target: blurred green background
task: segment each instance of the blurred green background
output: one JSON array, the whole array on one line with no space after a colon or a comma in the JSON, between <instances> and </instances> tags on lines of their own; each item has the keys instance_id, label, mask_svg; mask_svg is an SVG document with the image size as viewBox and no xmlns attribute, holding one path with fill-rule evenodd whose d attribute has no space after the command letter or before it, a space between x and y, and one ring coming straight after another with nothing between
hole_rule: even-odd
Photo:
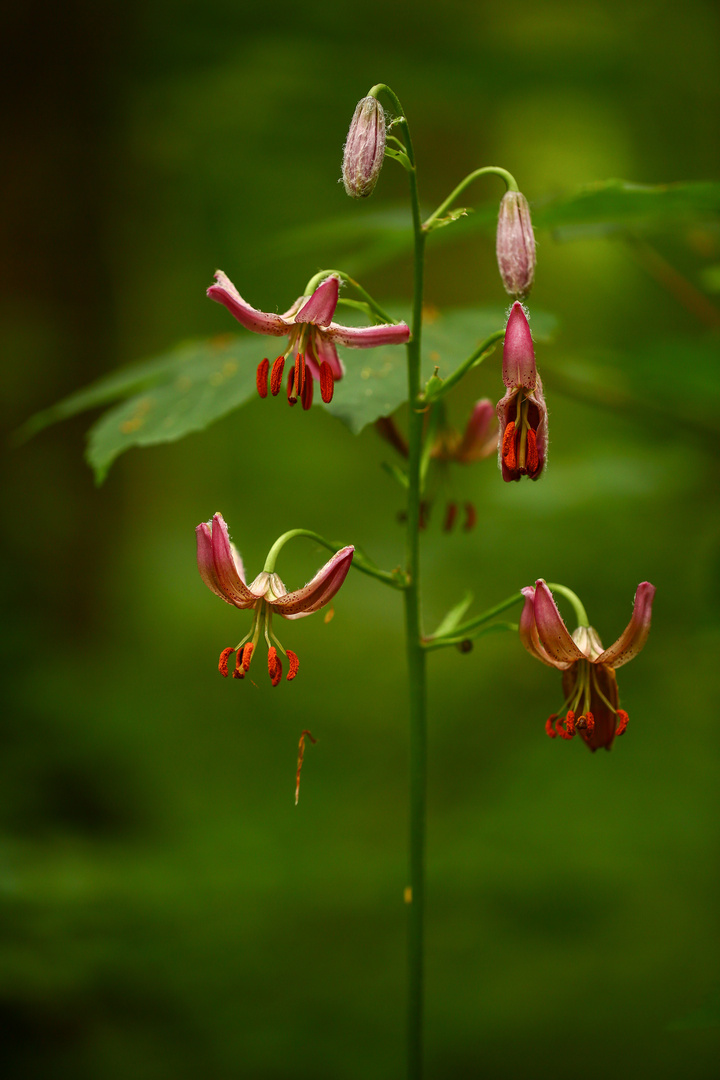
<instances>
[{"instance_id":1,"label":"blurred green background","mask_svg":"<svg viewBox=\"0 0 720 1080\"><path fill-rule=\"evenodd\" d=\"M320 408L307 415L258 400L197 437L121 457L99 490L81 456L87 417L54 428L3 457L7 694L0 758L0 1025L6 1077L347 1079L402 1076L408 753L400 597L353 573L335 602L335 619L286 624L281 640L299 653L303 669L293 686L220 680L216 655L244 632L245 617L211 596L196 573L193 526L221 510L253 575L279 532L298 525L360 543L387 568L402 559L401 494L379 465L392 454L369 429L356 438ZM513 635L492 637L467 656L451 650L431 656L427 1044L429 1078L714 1077L720 1039L713 1025L671 1027L708 1001L718 984L718 619L718 297L705 290L720 259L718 220L660 225L638 244L618 233L538 234L539 269L532 303L558 316L556 340L538 351L550 402L551 458L542 482L502 485L493 460L453 472L436 496L476 502L479 528L445 536L437 508L423 542L429 626L470 586L481 610L541 575L576 589L606 645L624 628L639 580L658 586L653 632L645 652L619 675L631 727L610 755L546 739L542 724L561 703L559 677L530 659ZM328 258L319 242L287 248L286 231L352 212L370 214L404 199L405 175L388 161L372 201L353 207L337 182L342 145L355 103L376 80L394 86L413 124L423 202L432 209L467 170L492 162L512 170L531 203L610 176L645 184L720 176L720 18L713 2L507 3L289 4L74 0L5 13L5 100L13 100L1 204L4 428L124 362L159 353L181 338L236 329L203 293L218 265L259 308L283 311ZM455 245L429 245L427 300L440 307L504 302L490 236L470 235ZM615 412L577 389L591 360L611 390L631 379L636 356L646 375L630 404ZM410 263L400 259L364 274L363 282L380 299L407 299ZM327 555L299 542L285 550L279 570L291 588L305 582ZM298 736L306 727L319 739L307 752L299 807L292 805ZM472 379L474 394L501 395L497 357ZM500 198L492 180L472 200Z\"/></svg>"}]
</instances>

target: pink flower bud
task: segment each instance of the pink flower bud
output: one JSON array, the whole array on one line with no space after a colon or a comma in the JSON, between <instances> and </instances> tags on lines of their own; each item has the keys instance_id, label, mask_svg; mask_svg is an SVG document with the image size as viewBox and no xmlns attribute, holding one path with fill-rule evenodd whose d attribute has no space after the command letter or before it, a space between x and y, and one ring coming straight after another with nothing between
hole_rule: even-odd
<instances>
[{"instance_id":1,"label":"pink flower bud","mask_svg":"<svg viewBox=\"0 0 720 1080\"><path fill-rule=\"evenodd\" d=\"M349 130L344 149L342 177L346 193L353 198L365 198L371 194L377 181L384 159L386 138L384 110L376 98L369 96L362 99L357 106Z\"/></svg>"},{"instance_id":2,"label":"pink flower bud","mask_svg":"<svg viewBox=\"0 0 720 1080\"><path fill-rule=\"evenodd\" d=\"M498 222L496 245L498 265L505 289L512 296L521 298L526 296L532 287L536 262L535 242L528 203L524 195L517 191L507 191L501 201Z\"/></svg>"}]
</instances>

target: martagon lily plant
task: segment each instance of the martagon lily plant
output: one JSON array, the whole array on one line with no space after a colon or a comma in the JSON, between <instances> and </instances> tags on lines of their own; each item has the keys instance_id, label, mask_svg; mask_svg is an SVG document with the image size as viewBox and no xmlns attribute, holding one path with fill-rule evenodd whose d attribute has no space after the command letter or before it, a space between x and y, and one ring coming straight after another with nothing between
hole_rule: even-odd
<instances>
[{"instance_id":1,"label":"martagon lily plant","mask_svg":"<svg viewBox=\"0 0 720 1080\"><path fill-rule=\"evenodd\" d=\"M197 526L197 562L203 582L226 603L253 613L250 628L236 645L222 648L218 671L228 677L234 653L233 678L244 679L261 638L268 648L268 671L273 687L279 685L287 659L287 681L295 680L299 664L296 652L283 647L273 627L273 615L292 621L321 610L337 593L352 567L403 593L410 735L410 825L408 877L405 893L408 909L407 1067L409 1080L420 1080L423 1070L424 931L427 727L426 661L432 651L453 646L469 653L474 640L493 630L519 631L520 641L533 657L562 673L563 705L545 724L548 736L570 740L578 732L590 750L608 749L627 726L627 713L620 708L615 670L637 655L647 640L655 588L647 581L638 586L631 622L613 645L604 650L576 595L563 585L548 586L542 578L479 614L468 617L469 598L450 611L433 633L425 632L421 609L420 530L428 523L430 471L481 462L497 453L500 476L506 482L541 479L548 460L548 410L537 364L527 301L536 271L536 252L529 205L512 175L502 167L484 166L466 176L435 211L423 221L419 203L416 161L408 121L399 99L386 84L376 84L357 105L345 145L342 178L348 196L363 200L375 190L384 160L394 159L407 173L414 244L412 324L393 320L361 285L341 270L320 270L297 299L283 315L259 311L244 300L225 273L218 271L207 295L225 307L243 327L255 334L288 339L276 358L262 357L256 369L259 397L278 396L284 382L288 402L310 410L315 382L324 403L329 403L353 356L342 360L337 350L406 345L408 418L405 432L391 415L378 420L377 429L399 455L403 464L387 466L405 490L406 555L402 569L381 570L353 544L335 544L307 529L292 529L273 543L261 573L249 584L221 514ZM496 245L499 275L512 302L505 327L499 327L449 372L423 381L421 368L425 246L432 233L466 213L454 205L470 185L485 177L499 178L507 188L500 204ZM446 398L502 342L502 393L495 407L487 398L474 403L465 432L457 432L447 420ZM296 537L306 537L334 553L307 585L289 593L274 568L281 547ZM348 302L370 315L372 326L343 326L333 321L341 286L348 286L356 298ZM571 602L578 617L578 628L570 635L556 606L551 589ZM499 619L503 613L522 602L519 625ZM474 506L466 504L465 528L473 528L478 515ZM446 510L445 529L452 528L458 509L452 502ZM305 730L300 736L297 784L304 751Z\"/></svg>"}]
</instances>

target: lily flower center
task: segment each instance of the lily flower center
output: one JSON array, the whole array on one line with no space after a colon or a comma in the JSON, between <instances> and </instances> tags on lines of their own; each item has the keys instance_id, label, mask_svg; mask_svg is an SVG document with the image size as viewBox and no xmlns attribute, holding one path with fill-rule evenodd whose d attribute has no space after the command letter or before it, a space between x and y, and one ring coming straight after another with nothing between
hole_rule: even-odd
<instances>
[{"instance_id":1,"label":"lily flower center","mask_svg":"<svg viewBox=\"0 0 720 1080\"><path fill-rule=\"evenodd\" d=\"M518 388L515 398L515 416L507 423L503 436L501 452L502 463L509 469L526 473L531 477L537 474L539 461L536 432L539 421L539 412L536 404L527 398L522 388Z\"/></svg>"},{"instance_id":2,"label":"lily flower center","mask_svg":"<svg viewBox=\"0 0 720 1080\"><path fill-rule=\"evenodd\" d=\"M299 399L305 412L312 406L314 384L313 369L319 381L322 400L327 404L333 399L335 381L331 367L325 360L318 361L316 343L317 332L314 324L302 323L294 326L290 332L288 347L271 365L266 357L258 365L256 380L259 396L266 399L269 389L272 396L277 396L282 385L283 372L287 359L294 357L292 366L288 373L286 388L288 402L292 407Z\"/></svg>"},{"instance_id":3,"label":"lily flower center","mask_svg":"<svg viewBox=\"0 0 720 1080\"><path fill-rule=\"evenodd\" d=\"M221 674L225 677L229 675L228 667L230 656L236 652L236 663L232 674L233 678L243 679L249 670L251 660L261 635L265 638L268 649L268 672L273 686L277 686L282 678L283 668L278 652L287 658L288 666L287 681L292 681L298 673L299 663L297 655L291 650L286 650L272 631L272 606L264 597L259 599L254 611L253 620L250 632L234 647L227 647L221 651L218 668ZM266 595L271 599L276 599L269 582Z\"/></svg>"},{"instance_id":4,"label":"lily flower center","mask_svg":"<svg viewBox=\"0 0 720 1080\"><path fill-rule=\"evenodd\" d=\"M577 731L582 731L586 739L590 738L595 728L596 718L592 710L605 707L617 717L618 723L615 736L623 735L627 727L629 718L626 712L615 707L602 689L597 665L588 660L578 660L573 669L574 682L572 688L559 713L551 715L546 722L545 729L549 737L554 738L558 736L568 740L574 737Z\"/></svg>"}]
</instances>

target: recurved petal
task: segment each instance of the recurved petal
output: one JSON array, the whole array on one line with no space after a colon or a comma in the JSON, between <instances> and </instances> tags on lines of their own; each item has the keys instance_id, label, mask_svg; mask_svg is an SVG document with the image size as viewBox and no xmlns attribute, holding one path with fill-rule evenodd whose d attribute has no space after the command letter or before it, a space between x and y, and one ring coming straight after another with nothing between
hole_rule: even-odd
<instances>
[{"instance_id":1,"label":"recurved petal","mask_svg":"<svg viewBox=\"0 0 720 1080\"><path fill-rule=\"evenodd\" d=\"M309 583L302 588L289 593L270 603L272 608L285 618L296 619L310 614L318 610L331 600L343 583L348 572L354 553L354 546L347 546L339 551L326 563Z\"/></svg>"},{"instance_id":2,"label":"recurved petal","mask_svg":"<svg viewBox=\"0 0 720 1080\"><path fill-rule=\"evenodd\" d=\"M213 592L228 603L232 604L234 602L223 592L216 574L212 550L211 528L209 523L202 523L196 527L197 553L198 568L203 581Z\"/></svg>"},{"instance_id":3,"label":"recurved petal","mask_svg":"<svg viewBox=\"0 0 720 1080\"><path fill-rule=\"evenodd\" d=\"M540 643L555 666L568 665L586 657L573 640L564 623L550 591L544 580L540 579L536 583L534 602L534 614Z\"/></svg>"},{"instance_id":4,"label":"recurved petal","mask_svg":"<svg viewBox=\"0 0 720 1080\"><path fill-rule=\"evenodd\" d=\"M406 323L401 322L396 324L384 324L366 327L345 327L333 323L323 329L324 336L333 338L337 342L350 348L370 348L385 345L403 344L407 342L410 336L410 330Z\"/></svg>"},{"instance_id":5,"label":"recurved petal","mask_svg":"<svg viewBox=\"0 0 720 1080\"><path fill-rule=\"evenodd\" d=\"M295 317L295 323L310 323L325 327L330 324L337 305L339 290L339 278L331 276L321 283Z\"/></svg>"},{"instance_id":6,"label":"recurved petal","mask_svg":"<svg viewBox=\"0 0 720 1080\"><path fill-rule=\"evenodd\" d=\"M637 588L631 620L616 642L605 650L597 659L597 663L606 664L615 669L632 660L642 649L647 639L650 630L652 605L656 589L650 582L643 582Z\"/></svg>"},{"instance_id":7,"label":"recurved petal","mask_svg":"<svg viewBox=\"0 0 720 1080\"><path fill-rule=\"evenodd\" d=\"M530 654L547 665L563 670L569 666L565 663L559 663L552 659L541 644L538 635L535 619L534 603L536 591L534 587L526 587L521 590L525 601L519 624L519 634L521 642Z\"/></svg>"},{"instance_id":8,"label":"recurved petal","mask_svg":"<svg viewBox=\"0 0 720 1080\"><path fill-rule=\"evenodd\" d=\"M534 389L537 375L532 337L522 304L516 300L511 310L506 329L503 348L503 381L508 388L521 386L529 390Z\"/></svg>"},{"instance_id":9,"label":"recurved petal","mask_svg":"<svg viewBox=\"0 0 720 1080\"><path fill-rule=\"evenodd\" d=\"M222 271L218 271L214 274L216 283L207 290L208 297L224 305L237 320L248 330L265 335L279 336L289 333L290 326L282 316L275 314L261 312L253 307L244 300L228 277Z\"/></svg>"},{"instance_id":10,"label":"recurved petal","mask_svg":"<svg viewBox=\"0 0 720 1080\"><path fill-rule=\"evenodd\" d=\"M213 560L215 577L224 598L238 608L245 609L253 607L257 601L257 597L253 594L241 577L235 562L226 524L221 514L215 513L210 530Z\"/></svg>"}]
</instances>

